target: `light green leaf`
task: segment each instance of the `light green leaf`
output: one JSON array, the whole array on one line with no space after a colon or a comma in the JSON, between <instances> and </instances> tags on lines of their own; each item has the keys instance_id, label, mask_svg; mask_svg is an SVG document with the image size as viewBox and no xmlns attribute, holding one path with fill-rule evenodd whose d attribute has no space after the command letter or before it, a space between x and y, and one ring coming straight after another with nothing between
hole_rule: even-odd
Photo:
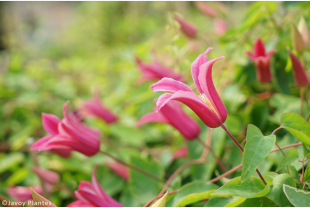
<instances>
[{"instance_id":1,"label":"light green leaf","mask_svg":"<svg viewBox=\"0 0 310 208\"><path fill-rule=\"evenodd\" d=\"M23 154L20 152L15 152L8 154L6 157L1 159L0 164L0 173L2 173L12 167L19 164L19 163L23 162L25 158Z\"/></svg>"},{"instance_id":2,"label":"light green leaf","mask_svg":"<svg viewBox=\"0 0 310 208\"><path fill-rule=\"evenodd\" d=\"M310 183L310 165L309 163L305 171L303 180L306 182Z\"/></svg>"},{"instance_id":3,"label":"light green leaf","mask_svg":"<svg viewBox=\"0 0 310 208\"><path fill-rule=\"evenodd\" d=\"M265 195L270 191L267 190L271 188L267 185L266 187L264 184L260 179L253 176L252 175L249 179L242 183L241 182L241 177L238 177L233 179L224 185L212 194L212 196L218 195L221 196L236 196L236 195L240 196L244 198L261 197Z\"/></svg>"},{"instance_id":4,"label":"light green leaf","mask_svg":"<svg viewBox=\"0 0 310 208\"><path fill-rule=\"evenodd\" d=\"M285 184L283 184L283 190L288 200L296 207L309 207L310 205L310 192L295 188Z\"/></svg>"},{"instance_id":5,"label":"light green leaf","mask_svg":"<svg viewBox=\"0 0 310 208\"><path fill-rule=\"evenodd\" d=\"M281 116L281 126L291 133L293 136L306 145L310 147L310 124L301 116L295 113L286 113Z\"/></svg>"},{"instance_id":6,"label":"light green leaf","mask_svg":"<svg viewBox=\"0 0 310 208\"><path fill-rule=\"evenodd\" d=\"M232 199L230 198L225 198L219 197L221 198L213 198L208 201L205 205L205 207L223 207L232 201Z\"/></svg>"},{"instance_id":7,"label":"light green leaf","mask_svg":"<svg viewBox=\"0 0 310 208\"><path fill-rule=\"evenodd\" d=\"M242 165L242 170L241 181L242 183L250 177L251 175L260 164L267 156L272 149L275 143L276 137L273 135L267 136L263 136L263 135L259 129L255 126L250 124L249 126L248 124L247 135L247 140L244 151L242 161L243 167Z\"/></svg>"},{"instance_id":8,"label":"light green leaf","mask_svg":"<svg viewBox=\"0 0 310 208\"><path fill-rule=\"evenodd\" d=\"M295 182L294 178L287 174L281 174L274 178L273 183L273 185L271 191L265 196L268 198L274 201L276 205L283 207L284 206L290 206L290 202L287 199L283 191L283 184L288 184L286 185L294 186L296 185Z\"/></svg>"},{"instance_id":9,"label":"light green leaf","mask_svg":"<svg viewBox=\"0 0 310 208\"><path fill-rule=\"evenodd\" d=\"M175 196L173 204L173 206L179 206L177 207L184 206L200 201L204 199L208 199L211 195L218 187L217 185L211 183L207 184L206 182L202 181L196 181L187 184L179 189L179 190Z\"/></svg>"},{"instance_id":10,"label":"light green leaf","mask_svg":"<svg viewBox=\"0 0 310 208\"><path fill-rule=\"evenodd\" d=\"M230 203L225 205L224 207L236 207L242 203L246 200L246 198L240 197L238 198L232 202L230 202Z\"/></svg>"},{"instance_id":11,"label":"light green leaf","mask_svg":"<svg viewBox=\"0 0 310 208\"><path fill-rule=\"evenodd\" d=\"M155 203L150 207L165 207L168 194L168 192L166 192L165 195L158 200L157 199L156 203Z\"/></svg>"},{"instance_id":12,"label":"light green leaf","mask_svg":"<svg viewBox=\"0 0 310 208\"><path fill-rule=\"evenodd\" d=\"M287 172L287 168L285 168L280 172L282 173L286 173L292 176L294 179L299 181L300 177L298 174L298 172L295 167L296 166L290 165L288 165L289 172Z\"/></svg>"},{"instance_id":13,"label":"light green leaf","mask_svg":"<svg viewBox=\"0 0 310 208\"><path fill-rule=\"evenodd\" d=\"M283 159L280 163L276 171L277 172L279 171L299 158L299 155L296 149L294 148L293 148L288 151Z\"/></svg>"}]
</instances>

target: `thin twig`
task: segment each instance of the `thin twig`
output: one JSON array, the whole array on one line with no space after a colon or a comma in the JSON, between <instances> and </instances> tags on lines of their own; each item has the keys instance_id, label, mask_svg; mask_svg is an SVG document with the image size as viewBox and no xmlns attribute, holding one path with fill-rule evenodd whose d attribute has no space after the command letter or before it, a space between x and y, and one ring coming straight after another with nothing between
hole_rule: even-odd
<instances>
[{"instance_id":1,"label":"thin twig","mask_svg":"<svg viewBox=\"0 0 310 208\"><path fill-rule=\"evenodd\" d=\"M117 162L127 167L135 170L151 178L153 178L153 179L163 183L166 183L166 181L160 178L158 178L158 177L143 170L137 167L127 163L121 160L110 154L109 153L102 150L100 150L101 153L111 158Z\"/></svg>"},{"instance_id":2,"label":"thin twig","mask_svg":"<svg viewBox=\"0 0 310 208\"><path fill-rule=\"evenodd\" d=\"M215 159L219 166L223 172L226 172L226 169L224 165L220 159L216 154L212 148L203 142L204 141L199 138L197 138L198 142L205 148L209 150L212 155Z\"/></svg>"}]
</instances>

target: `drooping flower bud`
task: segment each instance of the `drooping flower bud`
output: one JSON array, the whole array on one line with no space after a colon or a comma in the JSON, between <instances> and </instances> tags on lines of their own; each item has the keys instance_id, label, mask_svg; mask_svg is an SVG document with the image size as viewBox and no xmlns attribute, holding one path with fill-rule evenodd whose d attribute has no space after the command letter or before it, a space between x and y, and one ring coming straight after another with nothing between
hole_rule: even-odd
<instances>
[{"instance_id":1,"label":"drooping flower bud","mask_svg":"<svg viewBox=\"0 0 310 208\"><path fill-rule=\"evenodd\" d=\"M217 14L217 12L215 8L214 8L210 5L204 2L202 2L198 1L200 2L195 2L196 7L203 13L208 16L211 17L215 17Z\"/></svg>"},{"instance_id":2,"label":"drooping flower bud","mask_svg":"<svg viewBox=\"0 0 310 208\"><path fill-rule=\"evenodd\" d=\"M304 42L306 46L310 43L308 42L310 42L308 29L306 21L304 17L301 17L301 18L298 25L298 30L301 35Z\"/></svg>"},{"instance_id":3,"label":"drooping flower bud","mask_svg":"<svg viewBox=\"0 0 310 208\"><path fill-rule=\"evenodd\" d=\"M294 79L297 85L301 87L303 86L307 86L309 83L309 81L305 70L298 58L298 57L289 50L288 49L290 57L292 62L293 70Z\"/></svg>"},{"instance_id":4,"label":"drooping flower bud","mask_svg":"<svg viewBox=\"0 0 310 208\"><path fill-rule=\"evenodd\" d=\"M195 25L187 20L184 19L177 15L174 15L174 19L180 24L180 28L183 33L190 38L192 38L196 35L197 31L197 29Z\"/></svg>"},{"instance_id":5,"label":"drooping flower bud","mask_svg":"<svg viewBox=\"0 0 310 208\"><path fill-rule=\"evenodd\" d=\"M304 51L306 49L306 45L301 34L295 25L293 24L291 29L292 31L292 37L293 47L296 51L300 53Z\"/></svg>"}]
</instances>

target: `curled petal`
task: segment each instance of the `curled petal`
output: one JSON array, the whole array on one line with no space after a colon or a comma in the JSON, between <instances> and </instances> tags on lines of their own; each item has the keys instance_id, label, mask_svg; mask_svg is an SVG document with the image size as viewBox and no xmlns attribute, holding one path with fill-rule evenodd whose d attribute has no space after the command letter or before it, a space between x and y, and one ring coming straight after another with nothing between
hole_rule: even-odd
<instances>
[{"instance_id":1,"label":"curled petal","mask_svg":"<svg viewBox=\"0 0 310 208\"><path fill-rule=\"evenodd\" d=\"M173 94L167 93L165 93L161 95L158 99L156 103L156 112L160 111L160 110L166 103L170 101L170 97L171 98Z\"/></svg>"},{"instance_id":2,"label":"curled petal","mask_svg":"<svg viewBox=\"0 0 310 208\"><path fill-rule=\"evenodd\" d=\"M60 123L60 119L56 116L52 114L42 113L42 118L43 126L44 130L50 134L50 135L54 135L53 136L58 134L58 124Z\"/></svg>"},{"instance_id":3,"label":"curled petal","mask_svg":"<svg viewBox=\"0 0 310 208\"><path fill-rule=\"evenodd\" d=\"M265 56L266 52L265 54L265 48L264 44L261 39L262 38L258 38L255 44L254 49L254 50L256 57L263 56Z\"/></svg>"},{"instance_id":4,"label":"curled petal","mask_svg":"<svg viewBox=\"0 0 310 208\"><path fill-rule=\"evenodd\" d=\"M219 58L209 61L201 66L200 69L199 79L200 85L204 93L212 104L220 118L222 123L224 123L227 117L227 111L225 106L219 96L214 86L212 78L212 67L215 62L216 61L221 59L225 57L219 57Z\"/></svg>"},{"instance_id":5,"label":"curled petal","mask_svg":"<svg viewBox=\"0 0 310 208\"><path fill-rule=\"evenodd\" d=\"M189 86L179 81L177 81L171 78L167 78L165 77L156 83L151 86L154 92L161 91L167 91L173 93L179 90L193 92Z\"/></svg>"},{"instance_id":6,"label":"curled petal","mask_svg":"<svg viewBox=\"0 0 310 208\"><path fill-rule=\"evenodd\" d=\"M136 125L136 127L138 127L142 125L143 124L150 122L166 123L170 123L169 122L160 112L154 113L156 112L151 112L153 113L149 113L144 116L140 119Z\"/></svg>"},{"instance_id":7,"label":"curled petal","mask_svg":"<svg viewBox=\"0 0 310 208\"><path fill-rule=\"evenodd\" d=\"M209 47L205 52L205 53L199 55L194 61L191 66L191 71L192 77L198 90L200 94L203 94L203 91L200 86L198 76L199 76L200 66L208 61L206 54L212 50L214 48Z\"/></svg>"}]
</instances>

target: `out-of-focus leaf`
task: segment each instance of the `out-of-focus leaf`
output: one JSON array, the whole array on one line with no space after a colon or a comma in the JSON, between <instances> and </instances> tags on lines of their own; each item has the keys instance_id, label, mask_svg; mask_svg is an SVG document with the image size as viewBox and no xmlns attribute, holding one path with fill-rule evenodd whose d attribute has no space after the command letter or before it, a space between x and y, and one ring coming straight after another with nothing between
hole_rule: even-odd
<instances>
[{"instance_id":1,"label":"out-of-focus leaf","mask_svg":"<svg viewBox=\"0 0 310 208\"><path fill-rule=\"evenodd\" d=\"M224 207L236 207L242 203L246 200L246 199L247 198L239 197L237 198L233 201L225 205Z\"/></svg>"},{"instance_id":2,"label":"out-of-focus leaf","mask_svg":"<svg viewBox=\"0 0 310 208\"><path fill-rule=\"evenodd\" d=\"M283 191L283 184L288 184L286 185L294 186L296 185L295 182L294 178L287 174L281 174L274 178L273 183L273 185L271 191L265 196L268 198L274 201L277 205L282 207L286 206L290 206L290 202L287 199Z\"/></svg>"},{"instance_id":3,"label":"out-of-focus leaf","mask_svg":"<svg viewBox=\"0 0 310 208\"><path fill-rule=\"evenodd\" d=\"M224 198L218 197L220 198L211 198L205 205L205 207L223 207L227 204L231 202L233 200L230 198Z\"/></svg>"},{"instance_id":4,"label":"out-of-focus leaf","mask_svg":"<svg viewBox=\"0 0 310 208\"><path fill-rule=\"evenodd\" d=\"M310 205L310 192L308 191L301 190L294 187L288 186L290 185L283 184L283 190L288 200L296 207L309 207Z\"/></svg>"},{"instance_id":5,"label":"out-of-focus leaf","mask_svg":"<svg viewBox=\"0 0 310 208\"><path fill-rule=\"evenodd\" d=\"M240 196L244 198L253 198L265 196L270 190L269 184L265 186L263 182L258 178L251 176L249 179L242 183L241 182L241 177L238 177L233 179L214 192L212 195L213 196L217 195L222 196L236 196L236 195Z\"/></svg>"},{"instance_id":6,"label":"out-of-focus leaf","mask_svg":"<svg viewBox=\"0 0 310 208\"><path fill-rule=\"evenodd\" d=\"M286 113L281 116L281 126L291 133L293 136L306 145L310 147L310 125L304 118L299 115L295 113Z\"/></svg>"},{"instance_id":7,"label":"out-of-focus leaf","mask_svg":"<svg viewBox=\"0 0 310 208\"><path fill-rule=\"evenodd\" d=\"M135 128L136 127L130 127L118 124L111 126L111 130L112 134L115 134L123 143L132 145L136 146L140 146L143 142L143 136L140 130Z\"/></svg>"},{"instance_id":8,"label":"out-of-focus leaf","mask_svg":"<svg viewBox=\"0 0 310 208\"><path fill-rule=\"evenodd\" d=\"M245 207L262 207L263 205L263 200L262 202L261 198L249 198L251 199L246 199L243 204L242 206Z\"/></svg>"},{"instance_id":9,"label":"out-of-focus leaf","mask_svg":"<svg viewBox=\"0 0 310 208\"><path fill-rule=\"evenodd\" d=\"M310 166L309 163L305 171L303 180L306 182L310 183Z\"/></svg>"},{"instance_id":10,"label":"out-of-focus leaf","mask_svg":"<svg viewBox=\"0 0 310 208\"><path fill-rule=\"evenodd\" d=\"M11 175L10 176L5 182L8 186L12 186L21 182L28 176L29 172L30 171L26 168L19 168L18 171L16 171Z\"/></svg>"},{"instance_id":11,"label":"out-of-focus leaf","mask_svg":"<svg viewBox=\"0 0 310 208\"><path fill-rule=\"evenodd\" d=\"M266 157L272 149L275 143L276 138L275 135L265 136L264 137L262 133L256 126L250 124L248 125L247 134L247 141L245 146L242 161L242 165L243 163L242 169L241 182L243 182L247 180L259 165Z\"/></svg>"},{"instance_id":12,"label":"out-of-focus leaf","mask_svg":"<svg viewBox=\"0 0 310 208\"><path fill-rule=\"evenodd\" d=\"M299 155L296 149L293 148L288 151L283 159L280 163L276 171L277 172L279 171L299 158Z\"/></svg>"},{"instance_id":13,"label":"out-of-focus leaf","mask_svg":"<svg viewBox=\"0 0 310 208\"><path fill-rule=\"evenodd\" d=\"M194 181L180 188L174 198L173 206L177 206L180 207L200 201L204 199L208 199L211 195L218 187L217 185L213 184L207 184L206 182L202 181Z\"/></svg>"},{"instance_id":14,"label":"out-of-focus leaf","mask_svg":"<svg viewBox=\"0 0 310 208\"><path fill-rule=\"evenodd\" d=\"M10 153L5 157L0 160L0 173L1 173L16 165L17 165L24 161L24 155L20 152L13 152L15 153Z\"/></svg>"}]
</instances>

